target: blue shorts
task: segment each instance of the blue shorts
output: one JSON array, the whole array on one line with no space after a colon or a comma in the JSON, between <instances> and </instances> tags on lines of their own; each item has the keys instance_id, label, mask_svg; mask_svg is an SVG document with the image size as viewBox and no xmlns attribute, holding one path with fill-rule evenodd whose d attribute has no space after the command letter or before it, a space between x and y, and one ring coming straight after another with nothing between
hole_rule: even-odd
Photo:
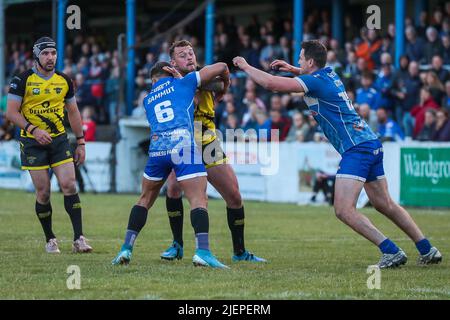
<instances>
[{"instance_id":1,"label":"blue shorts","mask_svg":"<svg viewBox=\"0 0 450 320\"><path fill-rule=\"evenodd\" d=\"M148 160L143 174L144 178L154 181L159 181L166 180L173 168L174 170L178 181L179 181L207 175L205 167L203 163L201 153L192 148L189 155L183 155L183 151L188 150L189 154L189 147L173 154L171 151L150 151Z\"/></svg>"},{"instance_id":2,"label":"blue shorts","mask_svg":"<svg viewBox=\"0 0 450 320\"><path fill-rule=\"evenodd\" d=\"M383 165L383 148L381 143L378 139L365 142L355 146L349 149L342 154L342 159L339 165L339 168L336 175L336 178L344 178L355 179L364 182L369 182L384 178L385 176Z\"/></svg>"}]
</instances>

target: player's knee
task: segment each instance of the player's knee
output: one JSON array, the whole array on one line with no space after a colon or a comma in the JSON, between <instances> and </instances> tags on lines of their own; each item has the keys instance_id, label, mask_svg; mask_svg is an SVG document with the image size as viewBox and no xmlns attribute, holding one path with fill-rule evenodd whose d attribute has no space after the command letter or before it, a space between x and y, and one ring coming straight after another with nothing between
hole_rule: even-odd
<instances>
[{"instance_id":1,"label":"player's knee","mask_svg":"<svg viewBox=\"0 0 450 320\"><path fill-rule=\"evenodd\" d=\"M36 197L39 203L48 203L48 202L50 199L50 189L45 187L40 187L42 188L36 188Z\"/></svg>"},{"instance_id":2,"label":"player's knee","mask_svg":"<svg viewBox=\"0 0 450 320\"><path fill-rule=\"evenodd\" d=\"M374 208L381 213L385 214L389 214L393 209L395 205L395 203L390 199L388 199L384 201L379 201L373 204Z\"/></svg>"},{"instance_id":3,"label":"player's knee","mask_svg":"<svg viewBox=\"0 0 450 320\"><path fill-rule=\"evenodd\" d=\"M335 207L335 214L338 219L344 222L349 220L351 214L352 214L351 210L349 210L343 207Z\"/></svg>"},{"instance_id":4,"label":"player's knee","mask_svg":"<svg viewBox=\"0 0 450 320\"><path fill-rule=\"evenodd\" d=\"M191 199L189 199L190 204L191 208L195 208L200 207L207 208L208 198L205 192L197 195L191 196Z\"/></svg>"},{"instance_id":5,"label":"player's knee","mask_svg":"<svg viewBox=\"0 0 450 320\"><path fill-rule=\"evenodd\" d=\"M227 195L227 199L225 199L226 201L227 207L232 208L238 208L242 207L242 198L238 188L233 188L232 192L231 192Z\"/></svg>"},{"instance_id":6,"label":"player's knee","mask_svg":"<svg viewBox=\"0 0 450 320\"><path fill-rule=\"evenodd\" d=\"M182 195L182 191L180 187L176 184L172 184L168 186L167 191L167 196L170 198L180 198Z\"/></svg>"},{"instance_id":7,"label":"player's knee","mask_svg":"<svg viewBox=\"0 0 450 320\"><path fill-rule=\"evenodd\" d=\"M75 178L71 179L65 179L61 181L60 182L60 187L64 194L75 194L77 191L76 186L76 182Z\"/></svg>"}]
</instances>

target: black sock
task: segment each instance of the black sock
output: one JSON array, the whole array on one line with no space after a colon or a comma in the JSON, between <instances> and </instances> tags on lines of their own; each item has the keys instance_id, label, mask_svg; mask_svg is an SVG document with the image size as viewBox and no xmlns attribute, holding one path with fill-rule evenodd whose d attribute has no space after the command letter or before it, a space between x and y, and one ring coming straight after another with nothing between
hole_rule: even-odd
<instances>
[{"instance_id":1,"label":"black sock","mask_svg":"<svg viewBox=\"0 0 450 320\"><path fill-rule=\"evenodd\" d=\"M182 198L171 198L166 195L166 208L168 213L170 226L172 231L174 241L183 246L183 205Z\"/></svg>"},{"instance_id":2,"label":"black sock","mask_svg":"<svg viewBox=\"0 0 450 320\"><path fill-rule=\"evenodd\" d=\"M209 218L207 210L203 208L197 208L192 210L190 215L192 227L194 228L195 235L196 241L196 249L209 250L209 235L208 237L209 229Z\"/></svg>"},{"instance_id":3,"label":"black sock","mask_svg":"<svg viewBox=\"0 0 450 320\"><path fill-rule=\"evenodd\" d=\"M125 237L124 245L128 247L128 248L132 250L135 241L139 233L142 229L145 226L148 214L148 210L144 207L135 204L131 210L129 218L128 226L127 231Z\"/></svg>"},{"instance_id":4,"label":"black sock","mask_svg":"<svg viewBox=\"0 0 450 320\"><path fill-rule=\"evenodd\" d=\"M52 209L50 201L46 204L41 204L36 201L35 208L36 213L41 224L46 238L46 242L53 238L56 238L52 230Z\"/></svg>"},{"instance_id":5,"label":"black sock","mask_svg":"<svg viewBox=\"0 0 450 320\"><path fill-rule=\"evenodd\" d=\"M64 196L64 204L66 212L68 213L72 223L74 234L74 241L78 239L82 234L83 236L82 227L81 205L80 200L78 194L73 194L75 195Z\"/></svg>"},{"instance_id":6,"label":"black sock","mask_svg":"<svg viewBox=\"0 0 450 320\"><path fill-rule=\"evenodd\" d=\"M135 232L139 233L145 225L147 220L148 212L147 208L138 205L134 205L130 213L128 225L127 229Z\"/></svg>"},{"instance_id":7,"label":"black sock","mask_svg":"<svg viewBox=\"0 0 450 320\"><path fill-rule=\"evenodd\" d=\"M244 239L244 220L245 222L244 208L242 207L238 209L227 208L227 217L229 228L231 232L233 245L234 254L238 255L242 254L245 250Z\"/></svg>"}]
</instances>

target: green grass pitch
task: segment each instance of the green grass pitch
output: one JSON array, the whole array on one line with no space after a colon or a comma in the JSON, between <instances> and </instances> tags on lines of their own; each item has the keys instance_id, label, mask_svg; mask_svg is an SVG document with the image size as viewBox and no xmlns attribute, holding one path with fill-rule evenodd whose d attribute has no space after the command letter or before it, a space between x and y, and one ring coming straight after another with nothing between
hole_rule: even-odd
<instances>
[{"instance_id":1,"label":"green grass pitch","mask_svg":"<svg viewBox=\"0 0 450 320\"><path fill-rule=\"evenodd\" d=\"M84 219L84 231L95 251L88 255L71 254L72 229L68 215L64 211L62 193L52 193L54 231L60 241L61 255L45 254L43 234L34 212L34 194L0 189L0 299L268 299L272 300L287 299L450 299L450 293L450 240L450 211L446 210L411 209L410 212L434 245L442 252L444 259L440 265L422 267L416 266L417 252L413 243L387 219L371 209L362 210L384 233L399 244L409 256L409 262L401 269L381 271L381 289L369 290L367 286L367 266L377 263L380 256L378 249L337 220L331 208L255 202L246 201L246 248L270 261L266 264L231 263L232 246L226 218L224 201L209 200L211 250L216 256L230 266L231 270L214 270L194 267L191 261L194 250L194 238L186 201L184 228L185 256L183 260L172 262L162 261L158 256L171 242L171 235L163 198L159 198L150 212L147 222L136 243L131 264L127 266L112 267L110 263L122 243L130 209L138 195L81 195ZM68 290L66 283L68 277L67 268L71 265L79 265L81 273L81 290Z\"/></svg>"}]
</instances>

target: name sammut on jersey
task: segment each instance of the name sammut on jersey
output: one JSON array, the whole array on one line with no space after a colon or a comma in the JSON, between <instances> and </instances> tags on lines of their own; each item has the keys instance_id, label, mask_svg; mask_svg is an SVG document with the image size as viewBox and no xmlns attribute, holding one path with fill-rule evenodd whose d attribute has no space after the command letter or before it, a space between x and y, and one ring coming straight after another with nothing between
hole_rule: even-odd
<instances>
[{"instance_id":1,"label":"name sammut on jersey","mask_svg":"<svg viewBox=\"0 0 450 320\"><path fill-rule=\"evenodd\" d=\"M376 134L372 131L368 125L357 113L348 97L343 84L339 77L329 66L318 70L311 74L305 75L301 75L295 78L301 85L305 92L304 100L318 124L319 124L328 140L340 154L353 147L364 142L377 139Z\"/></svg>"},{"instance_id":2,"label":"name sammut on jersey","mask_svg":"<svg viewBox=\"0 0 450 320\"><path fill-rule=\"evenodd\" d=\"M159 79L154 85L149 94L145 97L143 102L149 124L151 129L150 146L149 151L152 156L165 155L169 152L176 152L180 149L186 147L195 146L193 121L194 117L194 98L196 90L200 85L200 77L198 72L192 72L182 78L177 78L167 77Z\"/></svg>"}]
</instances>

